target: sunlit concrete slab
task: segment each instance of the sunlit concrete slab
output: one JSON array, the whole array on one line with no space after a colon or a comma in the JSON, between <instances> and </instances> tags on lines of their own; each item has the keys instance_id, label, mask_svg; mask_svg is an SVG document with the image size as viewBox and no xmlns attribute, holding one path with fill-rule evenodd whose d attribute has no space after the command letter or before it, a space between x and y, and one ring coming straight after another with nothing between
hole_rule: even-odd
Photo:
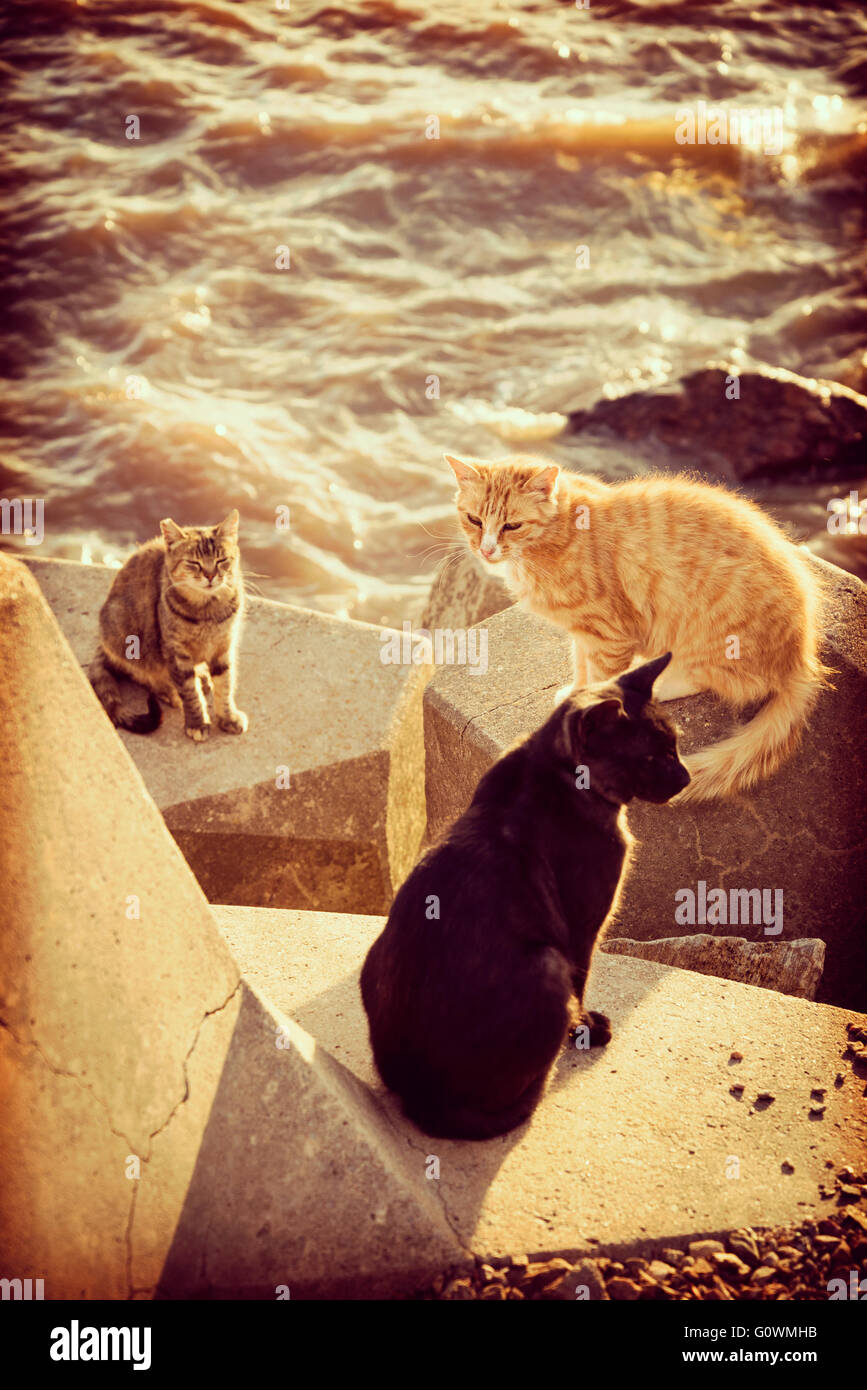
<instances>
[{"instance_id":1,"label":"sunlit concrete slab","mask_svg":"<svg viewBox=\"0 0 867 1390\"><path fill-rule=\"evenodd\" d=\"M394 890L413 862L425 822L421 713L422 673L419 667L382 663L381 629L262 599L250 598L243 630L238 671L238 704L249 715L249 732L237 738L213 730L207 743L195 744L184 736L181 712L167 709L160 729L148 736L118 733L209 899L247 904L378 911L387 908ZM115 573L109 568L26 558L79 662L86 667L97 647L99 611ZM142 694L130 685L127 696L143 704Z\"/></svg>"},{"instance_id":2,"label":"sunlit concrete slab","mask_svg":"<svg viewBox=\"0 0 867 1390\"><path fill-rule=\"evenodd\" d=\"M866 1065L848 1047L847 1024L865 1025L863 1016L766 990L626 957L595 955L587 1003L611 1016L614 1036L608 1048L582 1053L564 1048L546 1094L528 1126L486 1142L433 1140L409 1123L374 1071L358 980L364 956L383 926L383 918L216 907L216 917L246 980L316 1038L317 1042L370 1089L408 1149L420 1190L434 1190L457 1238L477 1255L549 1254L608 1249L643 1250L746 1226L773 1226L823 1214L821 1191L831 1165L861 1167L867 1134ZM439 1160L439 1179L430 1179L432 1156ZM825 1092L822 1106L812 1096L817 1088Z\"/></svg>"}]
</instances>

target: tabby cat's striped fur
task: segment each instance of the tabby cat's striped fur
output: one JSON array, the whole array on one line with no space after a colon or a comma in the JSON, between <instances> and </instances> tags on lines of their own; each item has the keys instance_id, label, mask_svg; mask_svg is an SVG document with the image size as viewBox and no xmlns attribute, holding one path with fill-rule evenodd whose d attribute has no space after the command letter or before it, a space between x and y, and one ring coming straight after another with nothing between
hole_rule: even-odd
<instances>
[{"instance_id":1,"label":"tabby cat's striped fur","mask_svg":"<svg viewBox=\"0 0 867 1390\"><path fill-rule=\"evenodd\" d=\"M90 681L114 725L143 734L158 727L161 717L159 701L184 708L185 733L197 743L207 738L210 724L205 697L212 692L216 722L225 731L239 735L247 729L247 716L236 707L234 699L235 657L244 600L238 541L238 511L214 527L179 527L169 518L160 523L161 535L140 547L118 572L100 614L100 648L89 669ZM128 677L148 689L148 714L132 715L123 710L118 677Z\"/></svg>"}]
</instances>

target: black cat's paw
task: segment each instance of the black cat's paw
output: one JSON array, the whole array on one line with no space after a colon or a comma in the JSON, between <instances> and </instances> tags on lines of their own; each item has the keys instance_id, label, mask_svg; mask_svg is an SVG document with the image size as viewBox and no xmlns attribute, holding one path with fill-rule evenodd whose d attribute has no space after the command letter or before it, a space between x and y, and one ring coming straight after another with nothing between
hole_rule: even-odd
<instances>
[{"instance_id":1,"label":"black cat's paw","mask_svg":"<svg viewBox=\"0 0 867 1390\"><path fill-rule=\"evenodd\" d=\"M571 1030L569 1035L570 1043L577 1048L582 1049L606 1045L612 1037L610 1021L607 1016L595 1011L587 1010L581 1016L580 1020Z\"/></svg>"}]
</instances>

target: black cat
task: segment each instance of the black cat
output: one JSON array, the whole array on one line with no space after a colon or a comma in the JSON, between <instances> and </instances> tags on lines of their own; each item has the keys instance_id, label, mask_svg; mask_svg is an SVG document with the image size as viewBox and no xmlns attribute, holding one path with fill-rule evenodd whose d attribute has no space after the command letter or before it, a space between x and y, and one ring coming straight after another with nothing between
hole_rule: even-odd
<instances>
[{"instance_id":1,"label":"black cat","mask_svg":"<svg viewBox=\"0 0 867 1390\"><path fill-rule=\"evenodd\" d=\"M483 1139L504 1133L528 1119L542 1094L548 1073L572 1025L585 1025L584 1044L601 1045L611 1040L607 1017L583 1010L582 999L595 941L616 902L630 841L621 822L623 805L634 797L661 804L686 787L690 776L678 758L675 732L652 697L652 684L671 659L669 653L608 683L580 692L563 703L537 731L499 760L480 781L469 808L417 865L397 893L384 930L369 951L360 979L376 1064L385 1084L400 1095L406 1114L431 1136Z\"/></svg>"}]
</instances>

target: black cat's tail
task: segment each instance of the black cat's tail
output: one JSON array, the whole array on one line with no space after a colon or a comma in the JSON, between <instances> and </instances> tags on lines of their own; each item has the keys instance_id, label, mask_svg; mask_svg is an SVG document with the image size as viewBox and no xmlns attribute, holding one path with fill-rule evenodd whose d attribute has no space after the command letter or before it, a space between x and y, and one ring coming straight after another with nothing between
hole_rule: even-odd
<instances>
[{"instance_id":1,"label":"black cat's tail","mask_svg":"<svg viewBox=\"0 0 867 1390\"><path fill-rule=\"evenodd\" d=\"M149 690L147 697L147 713L135 715L127 713L123 708L118 675L120 674L112 664L104 650L100 649L90 665L88 676L96 694L114 726L139 734L150 734L161 724L162 713L158 700Z\"/></svg>"}]
</instances>

